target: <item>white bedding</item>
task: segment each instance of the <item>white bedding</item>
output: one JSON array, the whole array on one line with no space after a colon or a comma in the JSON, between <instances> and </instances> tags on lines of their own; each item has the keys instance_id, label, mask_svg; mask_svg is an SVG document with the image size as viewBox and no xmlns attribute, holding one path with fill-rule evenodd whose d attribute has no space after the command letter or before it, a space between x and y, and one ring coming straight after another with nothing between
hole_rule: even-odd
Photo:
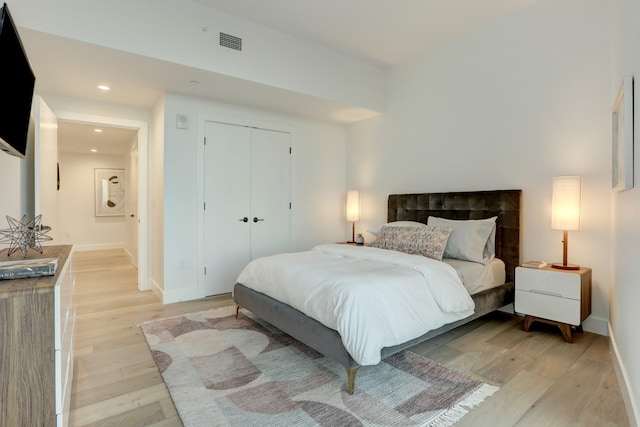
<instances>
[{"instance_id":1,"label":"white bedding","mask_svg":"<svg viewBox=\"0 0 640 427\"><path fill-rule=\"evenodd\" d=\"M448 258L443 258L442 261L452 266L458 274L469 294L473 295L481 291L502 285L506 282L506 270L504 262L498 258L494 258L486 265L474 262Z\"/></svg>"},{"instance_id":2,"label":"white bedding","mask_svg":"<svg viewBox=\"0 0 640 427\"><path fill-rule=\"evenodd\" d=\"M473 314L475 304L454 269L445 263L421 256L370 247L358 247L335 244L318 245L310 251L282 254L257 259L248 264L238 277L238 282L295 308L339 333L346 349L357 363L364 366L378 364L381 359L380 352L382 348L397 345L418 337L431 330Z\"/></svg>"}]
</instances>

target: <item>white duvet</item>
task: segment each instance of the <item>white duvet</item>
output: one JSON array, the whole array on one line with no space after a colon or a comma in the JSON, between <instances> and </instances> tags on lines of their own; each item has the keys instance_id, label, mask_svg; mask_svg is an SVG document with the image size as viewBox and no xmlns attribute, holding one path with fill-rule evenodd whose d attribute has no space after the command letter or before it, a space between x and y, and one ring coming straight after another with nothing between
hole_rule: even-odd
<instances>
[{"instance_id":1,"label":"white duvet","mask_svg":"<svg viewBox=\"0 0 640 427\"><path fill-rule=\"evenodd\" d=\"M370 247L358 247L336 244L324 244L304 252L280 254L257 259L249 263L237 278L239 283L291 306L339 333L346 349L357 363L363 366L378 364L381 359L380 349L403 343L448 323L467 317L473 313L474 303L454 269L449 265L426 257Z\"/></svg>"}]
</instances>

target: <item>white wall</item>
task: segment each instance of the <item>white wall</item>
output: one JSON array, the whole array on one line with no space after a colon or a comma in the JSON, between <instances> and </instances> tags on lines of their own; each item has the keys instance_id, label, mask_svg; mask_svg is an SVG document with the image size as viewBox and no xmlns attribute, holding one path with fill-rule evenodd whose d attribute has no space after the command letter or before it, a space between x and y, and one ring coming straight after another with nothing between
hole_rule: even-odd
<instances>
[{"instance_id":1,"label":"white wall","mask_svg":"<svg viewBox=\"0 0 640 427\"><path fill-rule=\"evenodd\" d=\"M80 113L89 116L114 118L150 122L152 117L150 110L142 108L104 102L100 102L82 99L66 97L60 95L40 92L42 93L38 93L56 115L61 115L67 113Z\"/></svg>"},{"instance_id":2,"label":"white wall","mask_svg":"<svg viewBox=\"0 0 640 427\"><path fill-rule=\"evenodd\" d=\"M612 24L614 39L613 70L610 86L611 93L609 105L613 105L624 75L633 75L635 84L634 109L634 138L635 142L634 159L634 188L624 192L612 194L612 249L611 257L613 268L611 294L611 308L610 329L614 358L619 364L619 373L622 378L623 392L627 391L627 406L632 425L637 425L640 421L640 341L638 337L638 327L637 307L640 300L640 287L637 280L640 275L640 174L637 172L640 164L640 150L637 145L640 140L640 128L638 119L640 108L640 95L637 90L640 79L640 51L637 44L640 39L640 3L636 0L615 0Z\"/></svg>"},{"instance_id":3,"label":"white wall","mask_svg":"<svg viewBox=\"0 0 640 427\"><path fill-rule=\"evenodd\" d=\"M5 229L9 228L6 219L7 215L19 220L25 212L21 203L23 197L26 197L26 189L22 188L21 170L26 160L11 156L3 152L0 152L0 190L0 229ZM9 246L0 244L0 248Z\"/></svg>"},{"instance_id":4,"label":"white wall","mask_svg":"<svg viewBox=\"0 0 640 427\"><path fill-rule=\"evenodd\" d=\"M550 229L551 179L558 175L583 175L582 230L569 234L569 262L591 267L593 271L593 314L585 323L585 329L607 334L610 258L609 202L610 192L610 47L607 3L597 0L569 0L561 2L546 0L473 34L449 44L432 55L392 68L390 75L388 112L384 115L350 126L348 131L347 186L363 190L361 230L386 221L386 197L391 193L464 190L523 189L522 241L522 259L562 260L562 232Z\"/></svg>"},{"instance_id":5,"label":"white wall","mask_svg":"<svg viewBox=\"0 0 640 427\"><path fill-rule=\"evenodd\" d=\"M34 152L33 161L35 173L34 178L35 187L34 195L35 215L41 215L41 224L52 228L46 235L52 239L44 244L54 245L59 243L58 199L57 182L58 148L57 120L50 108L41 97L35 97L34 102L35 118L34 123L36 144L32 147Z\"/></svg>"},{"instance_id":6,"label":"white wall","mask_svg":"<svg viewBox=\"0 0 640 427\"><path fill-rule=\"evenodd\" d=\"M32 106L32 113L28 138L26 159L22 159L0 152L0 187L0 229L5 229L10 228L6 219L7 215L15 219L20 219L24 213L30 217L34 216L34 204L33 148L35 132L33 115L34 111ZM0 249L10 246L9 244L0 243Z\"/></svg>"},{"instance_id":7,"label":"white wall","mask_svg":"<svg viewBox=\"0 0 640 427\"><path fill-rule=\"evenodd\" d=\"M126 237L125 216L105 217L95 217L94 169L98 168L115 169L125 169L125 156L118 156L60 151L59 155L61 184L58 194L58 209L59 227L57 244L75 244L75 250L90 250L120 248L124 248Z\"/></svg>"},{"instance_id":8,"label":"white wall","mask_svg":"<svg viewBox=\"0 0 640 427\"><path fill-rule=\"evenodd\" d=\"M339 102L380 111L384 105L384 72L382 68L248 21L236 17L194 1L170 0L114 0L108 1L64 0L53 2L46 0L21 0L10 5L13 17L22 27L193 67ZM218 46L218 36L220 31L243 38L243 49L242 53Z\"/></svg>"},{"instance_id":9,"label":"white wall","mask_svg":"<svg viewBox=\"0 0 640 427\"><path fill-rule=\"evenodd\" d=\"M150 204L149 208L150 222L151 275L152 289L162 301L164 288L164 247L165 243L164 232L164 183L165 169L164 165L165 153L165 97L163 96L156 105L153 112L153 137L150 141L149 154L149 190Z\"/></svg>"},{"instance_id":10,"label":"white wall","mask_svg":"<svg viewBox=\"0 0 640 427\"><path fill-rule=\"evenodd\" d=\"M345 129L341 126L330 125L278 114L172 94L166 94L164 109L164 201L164 258L164 286L160 285L162 278L154 269L154 281L164 292L163 301L168 302L204 296L198 294L196 265L197 251L197 210L202 208L198 203L197 143L203 143L198 137L198 125L205 119L217 119L228 122L253 122L255 126L291 131L293 142L292 171L292 238L294 250L308 249L314 244L345 240L344 226L345 162ZM188 116L189 129L176 129L176 113ZM181 258L186 260L186 271L178 271L178 262ZM157 167L155 158L153 167Z\"/></svg>"}]
</instances>

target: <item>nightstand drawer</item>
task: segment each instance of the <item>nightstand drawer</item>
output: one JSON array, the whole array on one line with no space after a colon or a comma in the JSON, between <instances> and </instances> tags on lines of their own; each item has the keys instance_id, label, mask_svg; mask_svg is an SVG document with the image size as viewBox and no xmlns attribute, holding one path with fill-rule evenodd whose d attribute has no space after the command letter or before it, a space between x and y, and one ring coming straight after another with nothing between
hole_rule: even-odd
<instances>
[{"instance_id":1,"label":"nightstand drawer","mask_svg":"<svg viewBox=\"0 0 640 427\"><path fill-rule=\"evenodd\" d=\"M532 316L548 319L577 326L581 324L581 301L578 299L562 298L562 297L545 294L534 291L523 291L516 288L515 299L515 308L516 312L525 313Z\"/></svg>"},{"instance_id":2,"label":"nightstand drawer","mask_svg":"<svg viewBox=\"0 0 640 427\"><path fill-rule=\"evenodd\" d=\"M516 286L517 290L549 295L559 298L567 298L576 300L580 300L581 296L581 276L578 274L565 272L561 270L539 269L516 268Z\"/></svg>"}]
</instances>

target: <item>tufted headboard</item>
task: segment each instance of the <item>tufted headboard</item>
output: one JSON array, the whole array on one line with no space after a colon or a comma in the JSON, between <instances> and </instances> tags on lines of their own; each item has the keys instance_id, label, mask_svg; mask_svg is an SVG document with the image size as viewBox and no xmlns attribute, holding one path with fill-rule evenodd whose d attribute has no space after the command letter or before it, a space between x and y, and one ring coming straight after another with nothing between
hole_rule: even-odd
<instances>
[{"instance_id":1,"label":"tufted headboard","mask_svg":"<svg viewBox=\"0 0 640 427\"><path fill-rule=\"evenodd\" d=\"M521 190L493 190L491 191L480 191L389 195L388 201L388 210L387 221L418 221L426 224L428 216L435 216L451 219L480 219L497 216L496 243L496 256L504 261L506 266L506 282L514 281L515 269L520 263L520 218Z\"/></svg>"}]
</instances>

